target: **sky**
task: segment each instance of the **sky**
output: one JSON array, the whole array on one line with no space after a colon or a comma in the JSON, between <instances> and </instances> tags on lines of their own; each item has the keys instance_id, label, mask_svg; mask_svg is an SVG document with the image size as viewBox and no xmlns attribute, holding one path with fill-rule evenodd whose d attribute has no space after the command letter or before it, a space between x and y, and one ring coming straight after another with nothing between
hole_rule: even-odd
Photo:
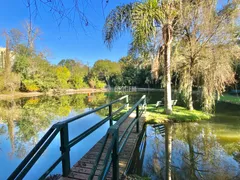
<instances>
[{"instance_id":1,"label":"sky","mask_svg":"<svg viewBox=\"0 0 240 180\"><path fill-rule=\"evenodd\" d=\"M37 16L32 16L33 25L41 30L40 36L35 44L37 50L40 51L48 52L47 60L56 65L62 59L70 58L80 60L85 64L92 66L97 59L108 59L114 61L118 61L122 56L126 56L131 39L129 33L124 33L119 39L115 41L111 49L107 48L103 40L102 30L106 17L110 11L118 5L131 2L130 0L124 0L118 1L114 0L110 0L108 4L105 8L102 8L102 0L88 0L91 4L80 4L81 8L84 12L90 23L88 26L81 26L80 20L76 18L75 21L74 26L70 25L67 19L63 20L60 25L46 6L38 2L38 12ZM12 28L16 28L24 31L23 26L25 21L29 20L29 9L26 4L27 0L0 0L1 4L0 17L0 33L10 30ZM72 0L63 0L67 8L73 5ZM3 36L0 36L0 46L5 48L5 40ZM85 0L78 0L84 2Z\"/></svg>"},{"instance_id":2,"label":"sky","mask_svg":"<svg viewBox=\"0 0 240 180\"><path fill-rule=\"evenodd\" d=\"M12 28L16 28L23 31L24 22L32 19L33 25L41 30L41 33L35 44L37 51L41 51L48 52L47 58L52 64L56 64L63 59L75 59L80 60L85 64L92 66L94 62L100 59L108 59L114 61L118 61L122 56L126 56L131 40L131 35L127 32L122 34L121 37L114 41L112 48L108 49L104 43L102 32L103 27L106 17L111 10L117 6L134 1L132 0L110 0L106 7L102 2L103 0L79 0L81 9L84 13L90 23L88 26L82 26L80 20L75 16L74 26L69 24L69 21L65 18L60 25L48 7L42 3L40 3L40 0L37 0L38 14L32 13L31 19L30 16L29 9L26 2L29 0L0 0L1 4L0 17L0 33L10 30ZM73 0L62 0L65 6L69 8L73 6ZM5 48L5 41L3 36L0 36L0 46ZM219 8L223 3L227 0L219 0ZM31 11L34 11L33 5ZM42 0L46 2L48 0Z\"/></svg>"}]
</instances>

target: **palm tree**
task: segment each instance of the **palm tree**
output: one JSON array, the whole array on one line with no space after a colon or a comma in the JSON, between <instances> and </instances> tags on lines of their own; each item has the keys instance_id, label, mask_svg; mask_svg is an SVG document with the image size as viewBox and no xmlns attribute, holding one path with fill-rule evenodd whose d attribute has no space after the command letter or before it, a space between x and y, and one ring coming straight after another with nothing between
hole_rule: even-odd
<instances>
[{"instance_id":1,"label":"palm tree","mask_svg":"<svg viewBox=\"0 0 240 180\"><path fill-rule=\"evenodd\" d=\"M171 95L171 46L173 38L173 25L176 23L181 5L181 0L144 0L146 1L132 3L121 6L119 6L115 9L111 11L106 20L104 28L104 35L105 43L110 47L114 39L116 39L123 32L130 29L133 39L132 46L139 51L144 50L148 44L152 42L153 39L157 38L162 39L163 43L158 49L159 53L163 48L164 52L164 64L165 86L165 112L168 114L172 114ZM157 33L160 27L161 29L161 37L156 37L160 33Z\"/></svg>"}]
</instances>

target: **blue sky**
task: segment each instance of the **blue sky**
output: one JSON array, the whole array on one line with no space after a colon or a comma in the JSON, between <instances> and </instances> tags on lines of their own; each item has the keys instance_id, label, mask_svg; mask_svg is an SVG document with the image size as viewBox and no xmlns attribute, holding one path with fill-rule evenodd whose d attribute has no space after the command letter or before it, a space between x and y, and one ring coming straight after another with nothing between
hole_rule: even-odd
<instances>
[{"instance_id":1,"label":"blue sky","mask_svg":"<svg viewBox=\"0 0 240 180\"><path fill-rule=\"evenodd\" d=\"M132 2L129 0L123 0L121 1L111 0L103 12L101 0L88 0L92 2L89 6L84 8L85 14L92 25L82 28L79 20L75 19L75 30L65 19L59 27L57 22L47 8L41 4L38 5L39 13L37 17L33 18L33 22L35 26L40 28L41 32L41 36L36 42L36 46L37 50L42 51L42 50L50 52L47 58L51 63L56 64L62 59L67 58L72 58L80 60L86 64L93 65L96 60L101 59L108 59L116 61L127 54L127 52L130 40L130 35L125 32L121 38L115 41L111 50L108 49L104 43L102 33L102 29L105 19L104 14L107 15L110 11L112 9L118 5L125 3ZM1 34L5 30L9 30L12 28L17 28L23 31L23 23L29 19L28 9L26 6L26 0L3 0L0 13L0 30ZM5 42L4 37L0 36L0 46L5 46ZM72 0L64 0L67 6L72 6Z\"/></svg>"},{"instance_id":2,"label":"blue sky","mask_svg":"<svg viewBox=\"0 0 240 180\"><path fill-rule=\"evenodd\" d=\"M109 59L113 61L117 61L123 56L127 55L127 51L131 40L129 33L124 33L119 39L115 41L111 50L107 48L103 41L102 30L104 24L105 18L110 11L112 9L119 5L131 2L134 0L110 0L103 12L101 1L103 0L78 0L81 2L90 2L90 4L83 3L82 7L85 14L92 25L82 28L78 19L75 20L75 30L65 19L59 27L57 21L53 18L52 14L47 7L42 4L38 4L39 12L37 16L32 18L35 26L41 29L41 36L36 42L36 47L38 51L46 51L50 52L47 58L51 63L56 64L62 59L71 58L80 60L86 64L93 65L96 60L101 59ZM0 20L0 30L1 34L5 30L9 30L12 28L17 28L23 31L23 25L25 21L29 20L29 10L26 5L26 0L1 0ZM72 0L63 0L66 6L72 6ZM0 40L0 46L5 46L4 38L1 35ZM219 0L220 4L221 4L227 0Z\"/></svg>"}]
</instances>

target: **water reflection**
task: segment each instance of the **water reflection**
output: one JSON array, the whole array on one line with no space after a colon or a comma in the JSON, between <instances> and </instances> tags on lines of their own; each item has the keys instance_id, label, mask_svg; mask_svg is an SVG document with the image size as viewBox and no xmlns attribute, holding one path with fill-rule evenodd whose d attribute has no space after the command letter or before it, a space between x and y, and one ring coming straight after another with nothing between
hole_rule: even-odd
<instances>
[{"instance_id":1,"label":"water reflection","mask_svg":"<svg viewBox=\"0 0 240 180\"><path fill-rule=\"evenodd\" d=\"M45 131L51 124L57 121L65 118L71 116L71 112L78 113L82 113L87 108L94 108L100 105L105 103L107 96L102 93L91 95L94 100L89 102L89 96L85 94L74 95L70 96L58 96L50 97L48 96L18 99L16 100L0 101L0 134L4 134L8 133L8 136L11 143L12 152L10 153L11 155L21 147L21 143L26 143L34 145L38 142L38 136L39 132ZM23 153L20 157L25 155Z\"/></svg>"},{"instance_id":2,"label":"water reflection","mask_svg":"<svg viewBox=\"0 0 240 180\"><path fill-rule=\"evenodd\" d=\"M146 92L134 93L128 92L130 93L95 93L60 96L46 96L27 98L4 100L0 100L0 179L6 179L44 134L52 124L76 115L85 112L116 99L124 95L128 94L130 95L129 100L130 103L135 103ZM98 141L104 134L109 126L109 123L105 123L103 127L91 135L77 146L71 149L72 165ZM71 139L104 118L108 113L108 107L94 114L88 116L80 121L72 123L69 127L70 137ZM55 158L59 155L55 152L59 152L59 137L57 137L52 144L46 151L38 162L38 166L30 172L29 178L25 179L36 179L41 172L40 171L39 167L47 167L50 163L50 159L53 163ZM148 96L148 102L150 102L158 96L159 96L159 91ZM119 103L113 106L113 110L118 108L123 104ZM60 165L55 172L58 173L61 169Z\"/></svg>"},{"instance_id":3,"label":"water reflection","mask_svg":"<svg viewBox=\"0 0 240 180\"><path fill-rule=\"evenodd\" d=\"M235 147L238 147L240 142L240 137L236 131L238 141L230 143L230 148L228 143L221 141L216 134L219 129L215 129L213 123L205 123L201 124L195 123L189 123L185 124L167 124L163 126L159 126L155 127L149 126L146 127L146 133L139 146L144 148L138 148L138 156L136 156L130 170L131 173L149 177L152 179L170 179L183 180L190 179L188 180L201 179L215 179L219 180L226 179L240 179L240 160L239 162L240 151ZM137 167L136 164L140 164ZM236 148L231 148L233 146Z\"/></svg>"},{"instance_id":4,"label":"water reflection","mask_svg":"<svg viewBox=\"0 0 240 180\"><path fill-rule=\"evenodd\" d=\"M107 101L108 96L103 93L100 93L92 95L83 94L68 96L55 96L51 97L47 96L6 100L5 102L4 100L0 101L0 156L1 162L0 179L6 179L10 173L21 161L34 146L53 123L59 121L91 109L103 104ZM98 112L99 119L95 117L94 121L98 121L102 118L100 117L105 115L104 112ZM93 121L87 123L85 128L89 128L88 126L92 125ZM88 100L92 97L92 101ZM2 167L3 163L6 166ZM116 99L118 96L116 94ZM58 139L55 140L58 142ZM48 156L48 154L44 153Z\"/></svg>"}]
</instances>

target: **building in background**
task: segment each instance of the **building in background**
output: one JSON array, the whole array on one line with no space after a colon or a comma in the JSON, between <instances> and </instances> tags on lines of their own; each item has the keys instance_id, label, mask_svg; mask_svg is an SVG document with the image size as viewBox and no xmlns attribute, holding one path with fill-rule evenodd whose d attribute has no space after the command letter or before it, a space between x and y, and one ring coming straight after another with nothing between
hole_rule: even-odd
<instances>
[{"instance_id":1,"label":"building in background","mask_svg":"<svg viewBox=\"0 0 240 180\"><path fill-rule=\"evenodd\" d=\"M0 69L4 69L5 68L5 64L6 52L6 48L4 47L0 47ZM15 60L15 56L13 52L11 50L10 52L10 58L11 68L13 65Z\"/></svg>"}]
</instances>

